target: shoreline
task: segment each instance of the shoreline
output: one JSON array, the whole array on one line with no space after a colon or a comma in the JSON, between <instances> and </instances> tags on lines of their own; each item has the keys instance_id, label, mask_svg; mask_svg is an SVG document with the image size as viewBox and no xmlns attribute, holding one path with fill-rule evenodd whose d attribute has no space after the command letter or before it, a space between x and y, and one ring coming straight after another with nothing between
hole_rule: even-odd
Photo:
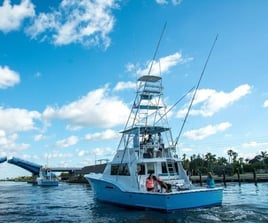
<instances>
[{"instance_id":1,"label":"shoreline","mask_svg":"<svg viewBox=\"0 0 268 223\"><path fill-rule=\"evenodd\" d=\"M256 174L254 177L254 174L250 173L244 173L246 174L241 174L237 175L229 176L226 175L224 179L224 176L213 176L214 179L216 183L225 183L230 182L243 183L241 182L249 183L268 182L268 173ZM207 176L191 176L189 177L192 183L206 183Z\"/></svg>"},{"instance_id":2,"label":"shoreline","mask_svg":"<svg viewBox=\"0 0 268 223\"><path fill-rule=\"evenodd\" d=\"M255 183L255 184L259 182L268 182L268 173L256 174L255 178L253 173L246 173L244 174L230 176L226 175L224 179L224 176L218 176L214 175L213 177L215 181L215 183L228 183L232 182L237 183ZM82 184L88 183L84 176L79 175L81 176L73 176L69 179L64 180L60 180L61 182L74 183L84 183ZM205 184L206 182L207 176L205 175L200 176L196 175L192 176L189 176L190 181L194 184ZM19 180L17 179L10 179L0 180L1 181L8 181L21 182L25 182L32 183L33 181L34 180L24 179L23 178Z\"/></svg>"}]
</instances>

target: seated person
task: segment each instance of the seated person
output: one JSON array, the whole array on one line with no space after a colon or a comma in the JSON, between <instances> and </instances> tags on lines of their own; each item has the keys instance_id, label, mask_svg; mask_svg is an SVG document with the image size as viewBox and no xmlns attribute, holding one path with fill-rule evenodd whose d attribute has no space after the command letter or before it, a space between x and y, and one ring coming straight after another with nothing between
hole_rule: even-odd
<instances>
[{"instance_id":1,"label":"seated person","mask_svg":"<svg viewBox=\"0 0 268 223\"><path fill-rule=\"evenodd\" d=\"M152 174L151 174L147 177L146 182L146 187L147 191L154 191L154 180Z\"/></svg>"},{"instance_id":2,"label":"seated person","mask_svg":"<svg viewBox=\"0 0 268 223\"><path fill-rule=\"evenodd\" d=\"M157 143L158 141L158 146L157 157L162 157L162 155L164 147L163 139L160 132L158 134Z\"/></svg>"},{"instance_id":3,"label":"seated person","mask_svg":"<svg viewBox=\"0 0 268 223\"><path fill-rule=\"evenodd\" d=\"M158 178L155 176L153 176L153 180L157 182L160 186L161 188L161 192L163 187L164 189L165 187L166 193L172 192L171 189L171 184L167 183L165 183L162 179Z\"/></svg>"},{"instance_id":4,"label":"seated person","mask_svg":"<svg viewBox=\"0 0 268 223\"><path fill-rule=\"evenodd\" d=\"M151 134L150 133L146 142L147 148L147 152L151 158L152 156L153 158L153 153L154 147L153 146L154 142Z\"/></svg>"},{"instance_id":5,"label":"seated person","mask_svg":"<svg viewBox=\"0 0 268 223\"><path fill-rule=\"evenodd\" d=\"M207 187L210 188L214 188L215 186L215 182L213 176L212 178L212 173L210 172L208 172L207 181Z\"/></svg>"}]
</instances>

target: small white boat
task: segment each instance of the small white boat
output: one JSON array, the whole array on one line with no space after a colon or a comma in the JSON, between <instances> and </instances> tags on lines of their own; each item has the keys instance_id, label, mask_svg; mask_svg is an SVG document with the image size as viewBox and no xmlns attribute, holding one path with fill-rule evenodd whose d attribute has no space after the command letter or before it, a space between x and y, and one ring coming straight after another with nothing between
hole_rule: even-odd
<instances>
[{"instance_id":1,"label":"small white boat","mask_svg":"<svg viewBox=\"0 0 268 223\"><path fill-rule=\"evenodd\" d=\"M36 180L37 185L42 186L58 186L59 184L59 182L55 174L48 168L41 168L40 171L39 176Z\"/></svg>"},{"instance_id":2,"label":"small white boat","mask_svg":"<svg viewBox=\"0 0 268 223\"><path fill-rule=\"evenodd\" d=\"M177 142L173 139L171 130L168 124L166 106L163 100L163 94L162 77L153 75L145 75L138 78L137 89L137 94L132 107L131 112L125 128L122 132L122 137L113 160L107 164L103 174L98 174L90 173L85 176L91 185L96 199L103 202L107 202L123 206L138 208L163 210L168 212L174 210L204 207L217 206L222 204L223 192L223 187L217 187L212 188L204 187L198 187L192 184L183 167L181 160L176 153ZM153 175L159 178L169 186L168 190L162 190L162 188L154 183L153 189L148 191L147 179L149 175ZM154 140L149 143L148 136ZM160 134L162 138L159 139Z\"/></svg>"}]
</instances>

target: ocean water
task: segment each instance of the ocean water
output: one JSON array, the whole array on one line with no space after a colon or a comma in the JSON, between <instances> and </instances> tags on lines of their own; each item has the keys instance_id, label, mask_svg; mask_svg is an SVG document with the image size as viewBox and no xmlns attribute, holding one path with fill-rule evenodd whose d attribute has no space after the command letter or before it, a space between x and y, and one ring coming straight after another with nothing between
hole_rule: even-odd
<instances>
[{"instance_id":1,"label":"ocean water","mask_svg":"<svg viewBox=\"0 0 268 223\"><path fill-rule=\"evenodd\" d=\"M51 187L45 188L25 183L5 182L0 182L0 222L25 222L29 223L34 222L67 222L100 223L104 222L111 223L163 223L197 222L199 223L222 222L252 223L257 222L268 222L268 183L260 183L256 186L253 184L241 184L241 187L236 183L228 184L224 191L223 205L219 207L207 208L201 208L190 210L177 211L170 213L165 213L149 210L140 210L128 209L98 202L93 197L93 192L88 184L74 184L62 183L57 187Z\"/></svg>"}]
</instances>

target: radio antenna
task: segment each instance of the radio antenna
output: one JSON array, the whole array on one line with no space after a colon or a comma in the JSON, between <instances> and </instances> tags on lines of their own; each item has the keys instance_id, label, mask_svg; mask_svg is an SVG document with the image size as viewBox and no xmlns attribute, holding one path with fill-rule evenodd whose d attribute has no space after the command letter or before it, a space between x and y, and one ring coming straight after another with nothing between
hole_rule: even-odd
<instances>
[{"instance_id":1,"label":"radio antenna","mask_svg":"<svg viewBox=\"0 0 268 223\"><path fill-rule=\"evenodd\" d=\"M196 94L198 90L200 83L202 79L207 65L213 50L217 40L218 36L218 34L217 34L210 50L209 54L205 63L202 71L197 84L196 89L195 87L194 93L189 106L187 112L183 121L183 123L178 136L175 142L175 146L176 146L179 140L181 135L186 122L194 100L196 96Z\"/></svg>"},{"instance_id":2,"label":"radio antenna","mask_svg":"<svg viewBox=\"0 0 268 223\"><path fill-rule=\"evenodd\" d=\"M159 40L157 44L156 50L155 50L151 64L149 69L148 74L150 74L152 69L152 67L156 57L160 44L161 41L165 30L166 28L167 22L165 22L164 26L161 33Z\"/></svg>"}]
</instances>

